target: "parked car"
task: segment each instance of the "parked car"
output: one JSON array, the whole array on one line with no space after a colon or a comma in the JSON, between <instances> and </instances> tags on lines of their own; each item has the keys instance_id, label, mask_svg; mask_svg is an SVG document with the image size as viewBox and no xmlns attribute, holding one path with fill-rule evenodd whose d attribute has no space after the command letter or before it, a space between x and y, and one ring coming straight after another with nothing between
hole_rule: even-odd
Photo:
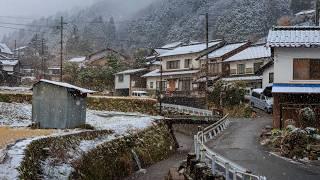
<instances>
[{"instance_id":1,"label":"parked car","mask_svg":"<svg viewBox=\"0 0 320 180\"><path fill-rule=\"evenodd\" d=\"M264 95L264 89L253 89L252 92L250 100L250 105L253 107L263 110L268 113L270 113L272 112L273 104L273 98L268 96Z\"/></svg>"},{"instance_id":2,"label":"parked car","mask_svg":"<svg viewBox=\"0 0 320 180\"><path fill-rule=\"evenodd\" d=\"M131 96L136 97L148 97L148 93L145 91L132 91L132 92Z\"/></svg>"}]
</instances>

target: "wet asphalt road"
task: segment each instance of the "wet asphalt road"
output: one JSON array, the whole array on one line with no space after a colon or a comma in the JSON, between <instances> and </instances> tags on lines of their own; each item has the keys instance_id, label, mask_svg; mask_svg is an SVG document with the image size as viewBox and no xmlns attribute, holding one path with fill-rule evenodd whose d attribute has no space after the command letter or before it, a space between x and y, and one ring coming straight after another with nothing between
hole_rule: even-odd
<instances>
[{"instance_id":1,"label":"wet asphalt road","mask_svg":"<svg viewBox=\"0 0 320 180\"><path fill-rule=\"evenodd\" d=\"M270 115L260 114L260 117L253 119L233 119L229 127L218 137L214 140L210 141L208 145L212 150L220 154L246 168L252 171L256 174L266 176L268 180L320 180L320 166L316 166L294 163L271 154L263 147L259 143L259 136L263 127L272 124L272 119Z\"/></svg>"}]
</instances>

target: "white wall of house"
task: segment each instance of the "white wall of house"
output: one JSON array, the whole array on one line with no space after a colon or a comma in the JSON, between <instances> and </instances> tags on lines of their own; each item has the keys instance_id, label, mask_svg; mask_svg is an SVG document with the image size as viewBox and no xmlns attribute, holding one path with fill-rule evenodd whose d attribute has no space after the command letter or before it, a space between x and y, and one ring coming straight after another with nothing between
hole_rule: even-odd
<instances>
[{"instance_id":1,"label":"white wall of house","mask_svg":"<svg viewBox=\"0 0 320 180\"><path fill-rule=\"evenodd\" d=\"M13 72L14 70L14 66L4 65L3 68L3 70L9 72Z\"/></svg>"},{"instance_id":2,"label":"white wall of house","mask_svg":"<svg viewBox=\"0 0 320 180\"><path fill-rule=\"evenodd\" d=\"M293 80L293 59L296 58L303 58L320 59L320 48L274 48L274 69L275 79L274 83L305 83L313 83L320 84L320 80Z\"/></svg>"},{"instance_id":3,"label":"white wall of house","mask_svg":"<svg viewBox=\"0 0 320 180\"><path fill-rule=\"evenodd\" d=\"M160 78L158 77L148 77L147 80L147 90L156 90L157 82L158 81L160 81ZM153 87L151 87L151 82L153 85Z\"/></svg>"},{"instance_id":4,"label":"white wall of house","mask_svg":"<svg viewBox=\"0 0 320 180\"><path fill-rule=\"evenodd\" d=\"M264 64L268 62L262 59L255 59L253 60L247 60L235 61L229 62L230 66L230 73L231 77L233 75L242 75L240 74L239 74L237 66L239 65L237 64L245 64L245 74L243 75L250 75L254 74L254 63L256 63L263 62ZM234 72L236 73L231 73Z\"/></svg>"},{"instance_id":5,"label":"white wall of house","mask_svg":"<svg viewBox=\"0 0 320 180\"><path fill-rule=\"evenodd\" d=\"M263 76L262 84L262 88L268 87L266 86L272 82L269 82L270 73L274 73L274 67L273 65L265 69L262 76Z\"/></svg>"},{"instance_id":6,"label":"white wall of house","mask_svg":"<svg viewBox=\"0 0 320 180\"><path fill-rule=\"evenodd\" d=\"M182 70L199 69L200 67L200 61L195 59L199 57L199 54L184 54L186 55L170 56L166 57L162 57L162 65L163 71L173 71ZM180 68L178 69L167 69L167 62L170 61L177 61L175 60L180 60ZM191 59L191 64L189 68L185 68L185 60L187 59Z\"/></svg>"},{"instance_id":7,"label":"white wall of house","mask_svg":"<svg viewBox=\"0 0 320 180\"><path fill-rule=\"evenodd\" d=\"M125 75L124 73L123 77L123 81L121 82L119 82L119 76L121 75L115 75L115 89L129 89L130 85L130 75Z\"/></svg>"}]
</instances>

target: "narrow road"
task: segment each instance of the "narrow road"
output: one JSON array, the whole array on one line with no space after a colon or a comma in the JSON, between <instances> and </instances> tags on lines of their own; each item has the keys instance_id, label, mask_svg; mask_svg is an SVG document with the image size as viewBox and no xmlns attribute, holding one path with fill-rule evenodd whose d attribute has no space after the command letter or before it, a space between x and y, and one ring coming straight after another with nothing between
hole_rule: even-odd
<instances>
[{"instance_id":1,"label":"narrow road","mask_svg":"<svg viewBox=\"0 0 320 180\"><path fill-rule=\"evenodd\" d=\"M170 157L167 159L153 165L146 169L146 173L145 174L141 173L137 173L125 179L130 180L134 179L143 180L164 180L164 178L168 173L170 168L175 167L179 167L181 161L185 159L186 159L187 155L190 151L193 146L193 140L192 136L188 136L184 134L176 132L175 131L175 135L179 143L180 147L175 154Z\"/></svg>"},{"instance_id":2,"label":"narrow road","mask_svg":"<svg viewBox=\"0 0 320 180\"><path fill-rule=\"evenodd\" d=\"M318 167L290 162L282 158L270 154L267 150L259 144L259 136L262 128L273 123L270 115L263 115L254 119L232 119L229 127L218 137L207 144L212 150L220 154L246 168L252 171L256 174L266 176L268 180L320 180L320 167Z\"/></svg>"}]
</instances>

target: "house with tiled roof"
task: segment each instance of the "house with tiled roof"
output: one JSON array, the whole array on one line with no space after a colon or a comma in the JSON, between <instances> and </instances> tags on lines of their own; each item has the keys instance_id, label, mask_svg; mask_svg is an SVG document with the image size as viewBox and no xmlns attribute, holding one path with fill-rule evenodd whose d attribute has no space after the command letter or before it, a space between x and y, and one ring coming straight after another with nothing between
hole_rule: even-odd
<instances>
[{"instance_id":1,"label":"house with tiled roof","mask_svg":"<svg viewBox=\"0 0 320 180\"><path fill-rule=\"evenodd\" d=\"M319 119L320 105L320 31L320 27L275 27L270 30L267 41L267 46L271 48L272 56L274 60L274 83L272 89L274 99L273 114L273 124L274 128L284 128L287 120L295 121L297 126L302 125L299 119L299 110L306 107L312 108L316 114L317 119ZM319 121L318 120L316 126L320 126Z\"/></svg>"},{"instance_id":2,"label":"house with tiled roof","mask_svg":"<svg viewBox=\"0 0 320 180\"><path fill-rule=\"evenodd\" d=\"M271 57L271 52L270 48L266 47L266 44L255 44L248 46L241 51L226 59L222 62L227 66L226 71L228 72L228 76L222 78L223 81L232 82L238 81L242 81L246 83L248 88L261 88L262 86L263 77L255 74L260 68L272 60Z\"/></svg>"},{"instance_id":3,"label":"house with tiled roof","mask_svg":"<svg viewBox=\"0 0 320 180\"><path fill-rule=\"evenodd\" d=\"M160 59L161 63L160 69L157 69L142 76L147 78L147 89L154 92L162 87L161 91L165 91L167 95L168 94L174 96L190 96L193 91L193 82L195 81L196 75L200 69L200 61L197 60L199 57L216 49L224 45L224 40L213 40L215 41L210 41L207 49L206 43L197 43L199 42L190 43L187 45L181 45L168 51L161 54L157 57ZM160 82L162 84L160 87Z\"/></svg>"}]
</instances>

